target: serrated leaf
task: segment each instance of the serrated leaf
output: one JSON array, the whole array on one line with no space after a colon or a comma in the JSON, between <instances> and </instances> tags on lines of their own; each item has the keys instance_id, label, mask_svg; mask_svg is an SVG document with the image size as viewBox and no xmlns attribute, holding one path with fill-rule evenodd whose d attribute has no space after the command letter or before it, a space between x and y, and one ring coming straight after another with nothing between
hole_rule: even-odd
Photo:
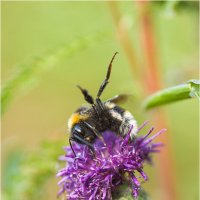
<instances>
[{"instance_id":1,"label":"serrated leaf","mask_svg":"<svg viewBox=\"0 0 200 200\"><path fill-rule=\"evenodd\" d=\"M97 33L90 35L82 37L77 38L70 42L63 45L59 48L52 52L50 52L45 55L38 57L37 57L27 64L22 64L17 66L16 69L17 70L10 79L3 84L1 95L1 114L3 114L6 110L11 102L18 93L22 90L26 90L26 91L35 85L36 81L40 77L40 73L44 70L48 70L52 67L56 65L61 59L70 57L74 54L79 52L84 49L92 45L93 43L102 41L105 37L106 36L108 35L107 32L97 32Z\"/></svg>"}]
</instances>

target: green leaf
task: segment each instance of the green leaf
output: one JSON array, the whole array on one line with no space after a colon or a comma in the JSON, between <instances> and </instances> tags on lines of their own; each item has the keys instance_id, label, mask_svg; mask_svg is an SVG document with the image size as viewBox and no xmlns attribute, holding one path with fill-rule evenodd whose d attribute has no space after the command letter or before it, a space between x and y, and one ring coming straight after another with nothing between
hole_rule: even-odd
<instances>
[{"instance_id":1,"label":"green leaf","mask_svg":"<svg viewBox=\"0 0 200 200\"><path fill-rule=\"evenodd\" d=\"M15 149L11 152L6 161L3 168L3 190L2 192L5 199L10 200L16 199L25 200L29 199L30 200L45 199L44 187L47 182L51 177L55 177L58 169L58 158L62 153L62 146L65 146L63 141L44 141L38 150L38 151L27 152L23 152Z\"/></svg>"},{"instance_id":2,"label":"green leaf","mask_svg":"<svg viewBox=\"0 0 200 200\"><path fill-rule=\"evenodd\" d=\"M6 110L11 102L14 98L16 94L20 93L21 90L27 90L34 86L42 71L47 70L56 65L61 59L65 59L70 57L75 54L88 47L95 43L102 41L108 34L107 32L97 32L97 33L90 35L82 37L77 38L70 42L61 46L61 47L52 52L46 53L48 54L41 56L43 57L38 57L34 59L29 63L16 66L16 71L13 75L9 80L5 82L2 88L1 99L1 114L3 114Z\"/></svg>"},{"instance_id":3,"label":"green leaf","mask_svg":"<svg viewBox=\"0 0 200 200\"><path fill-rule=\"evenodd\" d=\"M144 107L146 110L150 109L163 105L178 101L195 97L200 98L200 81L193 79L195 80L190 80L185 84L183 84L167 88L163 90L159 91L147 98L145 102L144 103Z\"/></svg>"},{"instance_id":4,"label":"green leaf","mask_svg":"<svg viewBox=\"0 0 200 200\"><path fill-rule=\"evenodd\" d=\"M190 84L191 92L190 93L190 97L198 97L196 98L200 99L200 80L192 79L194 80L190 80L189 79L188 84Z\"/></svg>"}]
</instances>

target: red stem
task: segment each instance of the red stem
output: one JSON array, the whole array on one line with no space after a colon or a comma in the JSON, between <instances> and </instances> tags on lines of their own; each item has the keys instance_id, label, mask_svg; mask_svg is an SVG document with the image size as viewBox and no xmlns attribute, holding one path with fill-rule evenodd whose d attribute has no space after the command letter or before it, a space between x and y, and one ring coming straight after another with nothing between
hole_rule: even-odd
<instances>
[{"instance_id":1,"label":"red stem","mask_svg":"<svg viewBox=\"0 0 200 200\"><path fill-rule=\"evenodd\" d=\"M152 23L151 18L147 10L148 1L143 1L139 2L140 7L141 11L141 28L142 44L144 51L144 55L146 64L141 74L141 68L136 58L134 50L131 44L131 40L128 34L128 30L125 23L123 21L117 5L117 1L109 1L110 10L115 24L117 28L117 32L119 40L126 54L135 78L140 77L139 81L144 90L149 94L159 89L162 82L159 79L159 68L157 62L158 60L155 45ZM176 194L175 185L174 164L172 156L169 135L170 137L169 130L166 134L162 134L161 139L165 146L162 150L162 152L159 156L158 167L159 167L158 171L160 172L159 176L161 188L160 188L162 196L157 199L168 200L173 200L178 199ZM158 128L168 127L165 118L164 113L158 112L155 114L154 112L154 119Z\"/></svg>"},{"instance_id":2,"label":"red stem","mask_svg":"<svg viewBox=\"0 0 200 200\"><path fill-rule=\"evenodd\" d=\"M159 76L159 72L158 59L156 51L156 42L155 44L153 29L151 17L148 11L148 2L139 2L140 9L141 13L141 28L142 44L144 51L144 55L146 59L146 65L145 69L146 73L146 89L149 94L154 92L160 89L161 83ZM162 142L165 144L165 148L162 149L162 153L159 156L158 164L160 173L159 176L162 188L161 187L162 193L162 199L170 200L174 199L178 199L177 196L175 186L175 171L173 159L170 142L170 134L168 129L167 133L162 135L161 138ZM167 127L167 125L164 112L159 111L156 113L154 113L154 118L159 128Z\"/></svg>"}]
</instances>

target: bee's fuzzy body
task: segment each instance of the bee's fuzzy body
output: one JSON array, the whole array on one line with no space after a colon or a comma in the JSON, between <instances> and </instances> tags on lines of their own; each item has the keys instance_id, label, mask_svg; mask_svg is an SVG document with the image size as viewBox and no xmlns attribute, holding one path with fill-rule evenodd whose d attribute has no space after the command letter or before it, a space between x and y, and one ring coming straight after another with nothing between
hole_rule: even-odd
<instances>
[{"instance_id":1,"label":"bee's fuzzy body","mask_svg":"<svg viewBox=\"0 0 200 200\"><path fill-rule=\"evenodd\" d=\"M103 107L103 111L98 105L95 105L95 108L91 106L83 106L76 110L75 112L70 118L68 122L68 126L69 132L73 133L73 129L77 124L83 130L86 126L85 127L85 122L96 129L96 131L100 134L106 130L110 130L120 135L124 136L129 130L131 125L133 125L133 128L131 134L132 139L136 134L137 130L137 124L134 118L129 111L126 111L126 110L111 102L107 101L102 103ZM88 137L87 141L92 142L96 139L96 135L94 134L90 135L90 137L86 134L85 140Z\"/></svg>"},{"instance_id":2,"label":"bee's fuzzy body","mask_svg":"<svg viewBox=\"0 0 200 200\"><path fill-rule=\"evenodd\" d=\"M70 118L68 122L68 127L71 134L69 140L70 145L72 148L71 141L79 142L78 143L87 145L91 149L93 149L93 144L96 138L101 139L103 143L102 132L110 130L122 136L127 134L132 124L133 128L131 134L131 136L133 139L137 132L137 124L134 118L131 113L120 107L116 103L125 99L126 99L127 95L120 95L116 96L109 100L105 101L106 102L101 101L100 97L102 93L107 85L111 74L112 63L117 53L115 53L110 62L107 72L106 77L102 83L99 89L95 101L88 91L79 86L78 87L81 91L85 99L90 105L81 107L74 112Z\"/></svg>"}]
</instances>

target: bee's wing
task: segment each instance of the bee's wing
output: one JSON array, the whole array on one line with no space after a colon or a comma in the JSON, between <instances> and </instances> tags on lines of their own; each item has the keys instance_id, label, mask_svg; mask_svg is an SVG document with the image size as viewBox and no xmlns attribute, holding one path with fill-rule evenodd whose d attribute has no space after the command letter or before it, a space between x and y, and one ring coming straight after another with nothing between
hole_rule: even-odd
<instances>
[{"instance_id":1,"label":"bee's wing","mask_svg":"<svg viewBox=\"0 0 200 200\"><path fill-rule=\"evenodd\" d=\"M127 94L119 94L121 95L117 95L107 100L106 102L111 102L117 104L119 104L127 102L127 100L133 95Z\"/></svg>"}]
</instances>

